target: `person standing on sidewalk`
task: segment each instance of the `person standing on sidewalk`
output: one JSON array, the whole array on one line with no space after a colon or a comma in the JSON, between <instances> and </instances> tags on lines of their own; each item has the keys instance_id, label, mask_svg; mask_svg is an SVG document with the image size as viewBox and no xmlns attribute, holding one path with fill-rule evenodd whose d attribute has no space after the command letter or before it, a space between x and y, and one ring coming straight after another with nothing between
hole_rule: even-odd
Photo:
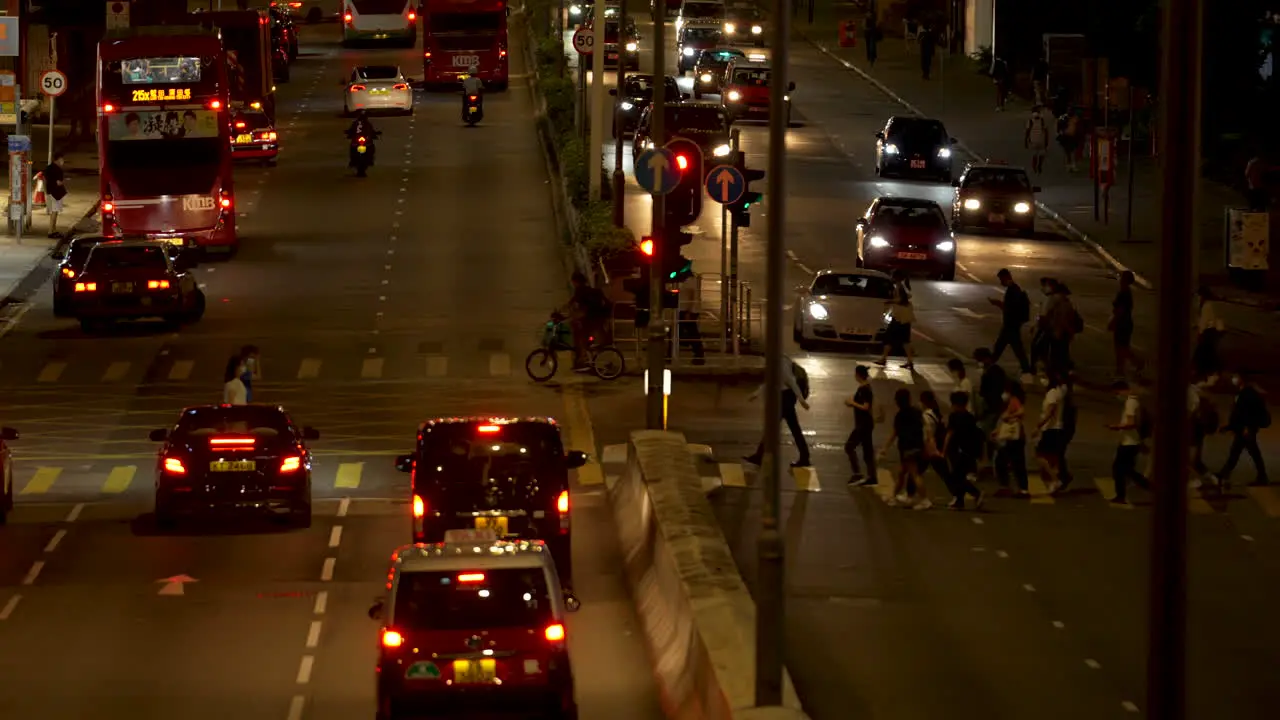
<instances>
[{"instance_id":1,"label":"person standing on sidewalk","mask_svg":"<svg viewBox=\"0 0 1280 720\"><path fill-rule=\"evenodd\" d=\"M63 208L64 199L68 193L66 186L66 177L63 167L65 163L65 155L61 152L56 152L53 156L52 162L42 171L46 186L46 207L50 220L48 238L62 238L61 233L57 230L58 217Z\"/></svg>"},{"instance_id":2,"label":"person standing on sidewalk","mask_svg":"<svg viewBox=\"0 0 1280 720\"><path fill-rule=\"evenodd\" d=\"M1127 504L1127 484L1131 480L1145 489L1151 488L1148 479L1137 470L1138 459L1143 450L1145 437L1150 435L1150 419L1127 380L1121 379L1112 384L1112 392L1124 403L1119 423L1108 425L1109 429L1121 434L1112 465L1112 477L1115 488L1115 495L1110 501L1116 504Z\"/></svg>"},{"instance_id":3,"label":"person standing on sidewalk","mask_svg":"<svg viewBox=\"0 0 1280 720\"><path fill-rule=\"evenodd\" d=\"M1010 89L1013 83L1013 76L1009 65L1003 57L994 55L990 72L996 92L996 111L1004 111Z\"/></svg>"},{"instance_id":4,"label":"person standing on sidewalk","mask_svg":"<svg viewBox=\"0 0 1280 720\"><path fill-rule=\"evenodd\" d=\"M920 48L920 57L923 80L930 80L932 66L938 41L937 33L931 24L923 24L920 29L918 40Z\"/></svg>"},{"instance_id":5,"label":"person standing on sidewalk","mask_svg":"<svg viewBox=\"0 0 1280 720\"><path fill-rule=\"evenodd\" d=\"M907 361L902 367L909 370L914 370L911 326L915 318L912 302L912 296L905 270L894 270L893 277L894 296L892 300L886 302L891 320L886 331L882 356L875 364L882 367L887 365L888 357L891 351L900 348Z\"/></svg>"},{"instance_id":6,"label":"person standing on sidewalk","mask_svg":"<svg viewBox=\"0 0 1280 720\"><path fill-rule=\"evenodd\" d=\"M1034 102L1036 106L1042 106L1046 104L1048 100L1047 88L1048 86L1050 68L1045 58L1041 56L1033 66L1032 75Z\"/></svg>"},{"instance_id":7,"label":"person standing on sidewalk","mask_svg":"<svg viewBox=\"0 0 1280 720\"><path fill-rule=\"evenodd\" d=\"M851 465L851 478L849 483L852 487L877 485L876 451L873 442L874 424L874 397L870 381L869 369L864 365L858 365L855 369L855 378L858 386L852 397L846 399L845 404L854 410L854 427L845 444L844 449ZM859 449L867 468L867 475L862 474L857 455Z\"/></svg>"},{"instance_id":8,"label":"person standing on sidewalk","mask_svg":"<svg viewBox=\"0 0 1280 720\"><path fill-rule=\"evenodd\" d=\"M1027 122L1025 130L1024 144L1031 155L1032 171L1037 174L1043 173L1045 157L1051 140L1054 136L1051 126L1052 119L1041 104L1037 103L1031 110L1031 115Z\"/></svg>"},{"instance_id":9,"label":"person standing on sidewalk","mask_svg":"<svg viewBox=\"0 0 1280 720\"><path fill-rule=\"evenodd\" d=\"M807 371L788 357L783 355L783 387L781 391L781 415L791 434L799 454L797 461L792 463L792 467L807 467L811 466L809 448L799 422L796 409L797 403L807 411L811 408L807 400L810 388ZM755 452L744 458L748 463L759 466L763 462L764 450L762 439ZM767 385L763 384L747 398L754 402L765 390Z\"/></svg>"},{"instance_id":10,"label":"person standing on sidewalk","mask_svg":"<svg viewBox=\"0 0 1280 720\"><path fill-rule=\"evenodd\" d=\"M1108 325L1113 337L1116 373L1116 378L1124 378L1130 365L1136 372L1141 373L1143 364L1132 348L1132 337L1134 330L1134 301L1132 289L1135 278L1133 271L1126 270L1119 274L1119 288L1112 302L1112 315Z\"/></svg>"},{"instance_id":11,"label":"person standing on sidewalk","mask_svg":"<svg viewBox=\"0 0 1280 720\"><path fill-rule=\"evenodd\" d=\"M949 470L947 481L948 488L954 497L948 508L963 510L965 495L974 497L974 509L980 509L984 500L984 495L972 481L971 476L975 474L984 443L977 421L968 408L970 394L965 392L953 392L950 397L951 411L946 424L946 432L942 450Z\"/></svg>"},{"instance_id":12,"label":"person standing on sidewalk","mask_svg":"<svg viewBox=\"0 0 1280 720\"><path fill-rule=\"evenodd\" d=\"M881 39L881 32L876 18L874 13L869 13L866 19L864 30L864 42L866 49L866 56L869 65L874 68L878 55L878 43Z\"/></svg>"},{"instance_id":13,"label":"person standing on sidewalk","mask_svg":"<svg viewBox=\"0 0 1280 720\"><path fill-rule=\"evenodd\" d=\"M1021 371L1024 375L1032 374L1034 369L1028 358L1023 339L1023 328L1030 318L1030 299L1027 293L1015 282L1009 269L1003 267L997 274L998 281L1006 289L1002 299L991 298L990 302L1002 310L1002 320L1000 330L992 350L994 361L998 362L1006 347L1011 348L1019 363Z\"/></svg>"},{"instance_id":14,"label":"person standing on sidewalk","mask_svg":"<svg viewBox=\"0 0 1280 720\"><path fill-rule=\"evenodd\" d=\"M1059 128L1058 141L1065 155L1066 169L1070 172L1076 172L1077 168L1076 158L1081 138L1081 122L1075 110L1068 110L1059 122Z\"/></svg>"},{"instance_id":15,"label":"person standing on sidewalk","mask_svg":"<svg viewBox=\"0 0 1280 720\"><path fill-rule=\"evenodd\" d=\"M1222 487L1228 487L1231 475L1235 468L1243 451L1248 453L1255 467L1256 477L1251 486L1264 486L1269 484L1264 461L1259 448L1257 437L1259 430L1270 428L1271 418L1261 391L1238 371L1232 378L1232 384L1237 390L1227 427L1233 438L1227 459L1217 476Z\"/></svg>"}]
</instances>

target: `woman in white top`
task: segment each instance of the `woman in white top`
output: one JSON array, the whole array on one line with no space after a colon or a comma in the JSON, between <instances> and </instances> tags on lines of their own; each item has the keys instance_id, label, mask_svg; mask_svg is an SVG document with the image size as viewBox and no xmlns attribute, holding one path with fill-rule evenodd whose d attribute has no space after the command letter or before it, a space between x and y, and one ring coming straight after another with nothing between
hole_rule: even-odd
<instances>
[{"instance_id":1,"label":"woman in white top","mask_svg":"<svg viewBox=\"0 0 1280 720\"><path fill-rule=\"evenodd\" d=\"M228 360L224 375L224 391L222 403L230 405L245 405L248 401L248 391L241 378L243 367L241 356L232 356Z\"/></svg>"},{"instance_id":2,"label":"woman in white top","mask_svg":"<svg viewBox=\"0 0 1280 720\"><path fill-rule=\"evenodd\" d=\"M1036 447L1036 456L1049 494L1055 494L1061 487L1060 472L1061 459L1065 449L1065 442L1063 421L1066 389L1055 371L1048 374L1048 384L1042 407L1041 417L1036 432L1039 438Z\"/></svg>"}]
</instances>

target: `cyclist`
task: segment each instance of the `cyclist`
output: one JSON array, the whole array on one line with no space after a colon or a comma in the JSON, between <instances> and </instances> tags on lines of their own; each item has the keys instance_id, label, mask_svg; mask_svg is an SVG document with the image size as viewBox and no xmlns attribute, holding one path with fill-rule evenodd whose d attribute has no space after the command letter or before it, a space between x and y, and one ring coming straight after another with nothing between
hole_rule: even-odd
<instances>
[{"instance_id":1,"label":"cyclist","mask_svg":"<svg viewBox=\"0 0 1280 720\"><path fill-rule=\"evenodd\" d=\"M590 355L591 337L596 338L598 344L607 344L607 335L611 309L611 304L603 292L598 288L592 287L583 273L575 271L570 278L574 289L568 304L568 310L575 346L575 371L583 372L590 371Z\"/></svg>"}]
</instances>

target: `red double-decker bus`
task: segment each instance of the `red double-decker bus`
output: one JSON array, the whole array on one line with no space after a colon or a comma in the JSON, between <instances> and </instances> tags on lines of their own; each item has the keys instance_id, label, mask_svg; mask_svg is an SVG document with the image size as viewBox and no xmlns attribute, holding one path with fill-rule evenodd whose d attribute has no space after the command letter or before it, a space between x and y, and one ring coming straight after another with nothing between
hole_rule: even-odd
<instances>
[{"instance_id":1,"label":"red double-decker bus","mask_svg":"<svg viewBox=\"0 0 1280 720\"><path fill-rule=\"evenodd\" d=\"M102 235L109 237L141 235L222 252L231 252L237 246L226 55L217 34L190 27L163 26L111 31L98 46L98 132Z\"/></svg>"},{"instance_id":2,"label":"red double-decker bus","mask_svg":"<svg viewBox=\"0 0 1280 720\"><path fill-rule=\"evenodd\" d=\"M479 75L487 87L500 90L508 86L508 6L506 0L424 0L421 8L424 33L424 81L428 84L453 84L474 65L479 67Z\"/></svg>"}]
</instances>

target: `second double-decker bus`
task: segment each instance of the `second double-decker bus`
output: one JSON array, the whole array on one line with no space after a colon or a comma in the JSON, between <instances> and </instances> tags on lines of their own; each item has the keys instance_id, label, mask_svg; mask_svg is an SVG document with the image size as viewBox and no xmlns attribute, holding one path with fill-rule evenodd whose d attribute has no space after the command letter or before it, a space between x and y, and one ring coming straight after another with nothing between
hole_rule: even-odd
<instances>
[{"instance_id":1,"label":"second double-decker bus","mask_svg":"<svg viewBox=\"0 0 1280 720\"><path fill-rule=\"evenodd\" d=\"M226 56L217 34L191 27L165 26L110 30L98 46L97 96L102 235L107 237L144 236L228 253L237 246Z\"/></svg>"},{"instance_id":2,"label":"second double-decker bus","mask_svg":"<svg viewBox=\"0 0 1280 720\"><path fill-rule=\"evenodd\" d=\"M502 90L508 86L508 8L506 0L425 0L422 6L424 35L424 82L433 85L454 83L473 66L478 66L480 79L491 89Z\"/></svg>"},{"instance_id":3,"label":"second double-decker bus","mask_svg":"<svg viewBox=\"0 0 1280 720\"><path fill-rule=\"evenodd\" d=\"M344 45L373 41L399 44L405 47L415 47L418 25L418 0L343 0L342 25L342 41Z\"/></svg>"}]
</instances>

